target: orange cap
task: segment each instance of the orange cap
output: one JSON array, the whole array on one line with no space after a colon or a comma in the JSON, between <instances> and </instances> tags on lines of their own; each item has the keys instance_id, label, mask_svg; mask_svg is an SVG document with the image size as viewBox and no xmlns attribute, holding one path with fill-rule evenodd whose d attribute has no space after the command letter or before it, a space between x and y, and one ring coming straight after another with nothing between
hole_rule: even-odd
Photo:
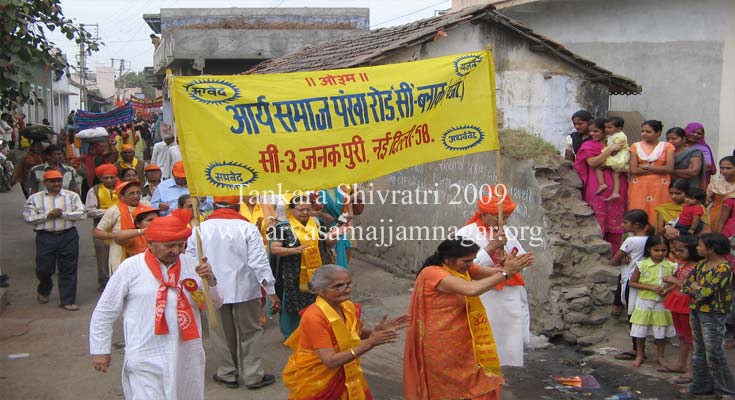
<instances>
[{"instance_id":1,"label":"orange cap","mask_svg":"<svg viewBox=\"0 0 735 400\"><path fill-rule=\"evenodd\" d=\"M123 144L121 147L121 151L123 152L130 151L134 152L135 150L133 145L127 144Z\"/></svg>"},{"instance_id":2,"label":"orange cap","mask_svg":"<svg viewBox=\"0 0 735 400\"><path fill-rule=\"evenodd\" d=\"M142 186L142 185L139 181L135 180L134 181L130 181L122 182L122 181L116 186L116 190L118 194L120 196L124 194L124 193L129 187L134 186Z\"/></svg>"},{"instance_id":3,"label":"orange cap","mask_svg":"<svg viewBox=\"0 0 735 400\"><path fill-rule=\"evenodd\" d=\"M43 177L44 181L46 180L57 179L63 179L63 174L60 172L56 170L50 170L46 172L45 173Z\"/></svg>"},{"instance_id":4,"label":"orange cap","mask_svg":"<svg viewBox=\"0 0 735 400\"><path fill-rule=\"evenodd\" d=\"M213 200L214 200L215 203L227 203L232 206L236 205L240 203L240 197L238 196L215 196Z\"/></svg>"},{"instance_id":5,"label":"orange cap","mask_svg":"<svg viewBox=\"0 0 735 400\"><path fill-rule=\"evenodd\" d=\"M161 171L161 169L158 165L154 164L148 164L144 169L144 171Z\"/></svg>"},{"instance_id":6,"label":"orange cap","mask_svg":"<svg viewBox=\"0 0 735 400\"><path fill-rule=\"evenodd\" d=\"M185 178L186 176L184 168L184 165L182 161L178 161L173 165L172 172L173 176L177 178Z\"/></svg>"},{"instance_id":7,"label":"orange cap","mask_svg":"<svg viewBox=\"0 0 735 400\"><path fill-rule=\"evenodd\" d=\"M139 215L144 214L151 212L154 212L159 213L159 210L154 208L143 205L140 205L134 210L133 215L133 219L136 219Z\"/></svg>"}]
</instances>

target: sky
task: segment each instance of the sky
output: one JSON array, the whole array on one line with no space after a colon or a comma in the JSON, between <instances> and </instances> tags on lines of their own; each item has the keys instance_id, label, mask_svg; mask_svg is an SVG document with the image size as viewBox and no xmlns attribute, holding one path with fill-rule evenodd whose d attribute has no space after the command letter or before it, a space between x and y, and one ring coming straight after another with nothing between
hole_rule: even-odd
<instances>
[{"instance_id":1,"label":"sky","mask_svg":"<svg viewBox=\"0 0 735 400\"><path fill-rule=\"evenodd\" d=\"M157 14L161 8L227 8L231 7L252 8L341 7L370 7L370 21L371 29L400 25L413 21L434 16L436 11L450 9L452 0L441 1L435 0L101 0L62 0L62 12L67 18L71 18L78 24L99 24L99 37L105 45L88 59L88 65L92 70L95 65L111 66L111 59L126 59L125 68L134 71L141 71L144 67L152 65L154 49L149 36L153 32L143 19L143 14ZM78 45L72 41L66 40L62 35L52 32L49 37L67 56L70 64L76 67L79 50ZM119 61L114 61L114 66L119 69ZM95 28L90 27L91 32L95 34Z\"/></svg>"}]
</instances>

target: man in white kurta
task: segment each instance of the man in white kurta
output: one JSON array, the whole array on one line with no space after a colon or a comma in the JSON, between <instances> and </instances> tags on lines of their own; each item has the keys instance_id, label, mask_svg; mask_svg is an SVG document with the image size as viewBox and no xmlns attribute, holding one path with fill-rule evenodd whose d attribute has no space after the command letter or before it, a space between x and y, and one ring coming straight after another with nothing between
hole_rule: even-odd
<instances>
[{"instance_id":1,"label":"man in white kurta","mask_svg":"<svg viewBox=\"0 0 735 400\"><path fill-rule=\"evenodd\" d=\"M523 366L523 354L524 346L528 344L530 337L530 313L528 303L527 294L521 274L517 274L508 280L506 284L498 286L480 296L493 332L499 359L502 366ZM499 209L502 205L505 217L510 215L516 206L508 194L500 205L498 201L500 197L494 195L482 197L478 202L478 210L463 228L457 230L457 235L470 238L477 243L480 247L474 262L484 267L493 267L495 263L490 254L504 244L504 252L509 253L524 254L525 252L520 242L512 235L513 231L506 226L504 230L505 235L499 237L498 232L491 229L497 229Z\"/></svg>"},{"instance_id":2,"label":"man in white kurta","mask_svg":"<svg viewBox=\"0 0 735 400\"><path fill-rule=\"evenodd\" d=\"M204 259L201 263L191 256L182 254L191 231L185 224L174 217L154 219L145 232L150 248L144 253L126 259L109 281L92 315L90 326L90 352L93 357L93 366L104 373L110 364L110 350L113 324L122 312L125 341L125 354L122 371L122 384L124 397L128 400L164 399L169 400L199 400L204 398L204 380L205 358L201 337L200 307L193 295L196 291L191 286L184 288L186 283L196 282L196 287L201 290L204 278L209 286L209 292L216 308L222 303L211 267ZM148 264L145 257L149 253L153 254L163 277L168 277L169 268L174 268L177 260L181 261L178 282L170 282L165 289ZM193 313L187 314L178 310L181 293L188 302ZM156 313L160 290L166 290L161 318ZM163 316L169 333L155 333ZM186 340L181 336L186 332L191 332L194 327L196 337ZM192 315L196 325L192 328L186 318L178 317Z\"/></svg>"},{"instance_id":3,"label":"man in white kurta","mask_svg":"<svg viewBox=\"0 0 735 400\"><path fill-rule=\"evenodd\" d=\"M260 322L262 290L270 297L272 313L280 310L280 301L275 292L275 282L260 233L257 227L245 219L238 211L238 196L214 197L216 210L200 225L203 252L213 266L215 275L219 278L219 290L223 298L223 305L219 311L219 323L211 336L217 360L218 369L214 377L215 381L231 388L239 387L240 383L251 389L267 386L275 382L275 376L264 372L262 365L263 337L264 329ZM186 254L197 257L196 236L190 236Z\"/></svg>"}]
</instances>

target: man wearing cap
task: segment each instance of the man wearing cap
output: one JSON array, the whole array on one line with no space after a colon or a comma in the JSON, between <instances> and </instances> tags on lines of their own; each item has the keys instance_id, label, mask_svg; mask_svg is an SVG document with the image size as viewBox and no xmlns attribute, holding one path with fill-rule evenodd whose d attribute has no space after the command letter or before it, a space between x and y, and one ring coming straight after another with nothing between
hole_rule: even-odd
<instances>
[{"instance_id":1,"label":"man wearing cap","mask_svg":"<svg viewBox=\"0 0 735 400\"><path fill-rule=\"evenodd\" d=\"M523 350L530 338L530 315L525 284L522 274L518 273L510 277L506 277L506 281L480 296L487 313L487 317L493 331L501 366L523 366ZM492 267L501 264L505 253L526 254L521 244L513 234L513 230L505 226L502 235L499 231L498 217L501 207L506 218L517 208L505 186L492 186L489 194L481 197L477 204L477 211L456 234L461 236L470 238L481 247L474 261L481 266ZM501 267L496 273L504 273Z\"/></svg>"},{"instance_id":2,"label":"man wearing cap","mask_svg":"<svg viewBox=\"0 0 735 400\"><path fill-rule=\"evenodd\" d=\"M134 253L132 248L126 249L113 241L116 237L119 231L126 229L135 229L133 215L138 207L143 206L150 206L150 204L141 200L142 194L141 190L142 184L137 181L123 182L117 186L117 191L119 200L116 206L109 208L102 217L93 232L93 237L97 239L111 241L108 260L109 272L111 274L115 272L122 261Z\"/></svg>"},{"instance_id":3,"label":"man wearing cap","mask_svg":"<svg viewBox=\"0 0 735 400\"><path fill-rule=\"evenodd\" d=\"M152 206L161 210L161 215L165 216L178 207L178 199L183 195L189 194L183 161L178 161L173 166L172 171L173 179L169 179L160 183L152 197L151 202ZM200 202L200 211L207 211L213 209L213 200L210 196Z\"/></svg>"},{"instance_id":4,"label":"man wearing cap","mask_svg":"<svg viewBox=\"0 0 735 400\"><path fill-rule=\"evenodd\" d=\"M85 217L84 206L78 194L62 188L64 176L61 172L54 170L45 171L43 178L44 190L31 195L26 201L23 214L25 222L33 225L36 233L36 274L39 281L37 289L37 299L40 304L48 303L53 284L52 278L58 267L58 283L61 307L73 312L79 309L76 305L77 272L79 251L79 237L74 224Z\"/></svg>"},{"instance_id":5,"label":"man wearing cap","mask_svg":"<svg viewBox=\"0 0 735 400\"><path fill-rule=\"evenodd\" d=\"M118 201L118 195L115 188L117 181L117 168L112 164L103 164L95 168L95 174L100 183L92 187L87 193L85 204L88 217L93 219L93 229L97 226L107 210L117 205ZM96 256L99 291L103 290L109 278L109 248L111 241L94 238L95 258Z\"/></svg>"},{"instance_id":6,"label":"man wearing cap","mask_svg":"<svg viewBox=\"0 0 735 400\"><path fill-rule=\"evenodd\" d=\"M144 173L144 162L135 155L135 149L133 145L127 144L122 144L122 150L120 154L120 160L114 165L120 170L127 169L131 169L135 170L138 181L143 182L145 178Z\"/></svg>"},{"instance_id":7,"label":"man wearing cap","mask_svg":"<svg viewBox=\"0 0 735 400\"><path fill-rule=\"evenodd\" d=\"M219 312L219 323L211 336L215 351L218 368L212 379L230 388L238 388L241 381L247 388L254 389L266 386L275 382L275 375L265 373L261 364L264 328L260 325L262 288L271 299L271 310L274 314L280 310L280 301L275 292L275 279L272 273L261 236L258 228L239 213L239 199L236 195L225 197L215 197L215 211L200 225L203 255L212 261L215 275L219 278L219 290L224 303ZM193 257L197 256L196 236L190 236L186 252Z\"/></svg>"},{"instance_id":8,"label":"man wearing cap","mask_svg":"<svg viewBox=\"0 0 735 400\"><path fill-rule=\"evenodd\" d=\"M217 281L206 258L201 261L183 253L191 230L185 223L171 216L152 220L145 233L148 248L145 252L126 259L119 270L112 276L91 317L89 337L93 368L106 373L111 361L111 343L114 321L123 314L125 350L122 381L123 395L127 399L200 400L204 398L205 353L202 345L200 312L205 309L203 285L207 283L214 306L219 307L222 301L217 288Z\"/></svg>"},{"instance_id":9,"label":"man wearing cap","mask_svg":"<svg viewBox=\"0 0 735 400\"><path fill-rule=\"evenodd\" d=\"M154 164L149 164L144 168L145 178L145 183L142 188L143 196L143 200L150 201L153 193L155 193L157 187L161 181L162 173L161 169L158 165Z\"/></svg>"},{"instance_id":10,"label":"man wearing cap","mask_svg":"<svg viewBox=\"0 0 735 400\"><path fill-rule=\"evenodd\" d=\"M81 181L75 169L63 163L64 157L64 153L60 146L50 145L44 150L45 162L32 168L30 172L28 182L31 193L36 193L45 190L44 179L44 174L50 170L55 170L61 173L63 177L63 189L73 191L79 194L80 190L79 185Z\"/></svg>"},{"instance_id":11,"label":"man wearing cap","mask_svg":"<svg viewBox=\"0 0 735 400\"><path fill-rule=\"evenodd\" d=\"M174 162L172 160L170 149L175 146L179 146L175 142L174 136L170 134L163 134L163 141L157 143L153 146L151 159L151 163L160 166L162 173L162 179L166 180L170 178Z\"/></svg>"}]
</instances>

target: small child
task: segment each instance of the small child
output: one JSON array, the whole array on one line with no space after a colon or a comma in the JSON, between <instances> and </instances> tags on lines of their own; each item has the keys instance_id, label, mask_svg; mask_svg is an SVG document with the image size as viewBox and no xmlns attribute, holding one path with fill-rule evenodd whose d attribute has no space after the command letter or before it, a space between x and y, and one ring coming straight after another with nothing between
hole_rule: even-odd
<instances>
[{"instance_id":1,"label":"small child","mask_svg":"<svg viewBox=\"0 0 735 400\"><path fill-rule=\"evenodd\" d=\"M630 320L632 324L630 335L636 339L636 358L632 365L638 367L643 363L645 355L645 341L648 336L654 336L657 349L657 359L660 367L668 367L665 357L665 339L676 335L671 313L663 306L663 297L675 286L671 285L664 287L664 279L669 276L673 276L677 265L667 259L669 249L666 239L660 235L653 235L648 238L645 249L646 258L638 263L629 283L631 287L638 289L638 295L634 311Z\"/></svg>"},{"instance_id":2,"label":"small child","mask_svg":"<svg viewBox=\"0 0 735 400\"><path fill-rule=\"evenodd\" d=\"M690 188L685 197L685 203L677 221L675 227L679 231L681 235L697 235L702 231L704 224L702 220L705 210L702 203L705 201L706 196L706 192L700 188L694 187L695 188Z\"/></svg>"},{"instance_id":3,"label":"small child","mask_svg":"<svg viewBox=\"0 0 735 400\"><path fill-rule=\"evenodd\" d=\"M733 276L731 268L725 258L731 251L730 241L721 233L708 233L700 236L697 248L698 254L704 258L695 267L684 284L682 291L692 297L690 319L694 344L694 351L693 380L687 389L680 391L683 395L707 394L715 391L729 399L735 392L735 382L726 358L723 346L726 320L733 304L732 280Z\"/></svg>"},{"instance_id":4,"label":"small child","mask_svg":"<svg viewBox=\"0 0 735 400\"><path fill-rule=\"evenodd\" d=\"M631 277L636 269L637 264L643 257L647 240L653 229L648 222L648 216L645 211L638 209L627 211L623 216L623 229L628 235L611 261L611 265L621 266L619 281L616 291L611 314L615 316L622 314L623 306L626 306L626 314L629 320L634 310L637 297L637 290L630 287L629 282ZM637 343L633 337L633 351L620 353L614 357L620 360L632 360L636 359Z\"/></svg>"},{"instance_id":5,"label":"small child","mask_svg":"<svg viewBox=\"0 0 735 400\"><path fill-rule=\"evenodd\" d=\"M689 320L691 297L680 291L696 264L701 258L697 252L698 238L689 235L676 237L672 242L672 252L678 264L675 276L664 277L663 281L672 284L676 287L669 293L664 301L664 306L671 312L675 329L680 342L678 363L660 370L662 372L677 372L686 374L677 378L674 383L679 384L686 384L692 381L692 364L687 365L692 347L692 334Z\"/></svg>"},{"instance_id":6,"label":"small child","mask_svg":"<svg viewBox=\"0 0 735 400\"><path fill-rule=\"evenodd\" d=\"M622 130L624 126L624 119L620 117L614 116L606 120L604 129L607 136L607 146L617 143L623 143L624 147L607 158L603 166L594 169L599 183L596 194L599 194L608 188L604 181L603 168L606 167L613 169L613 189L612 194L605 199L605 201L612 201L620 198L620 176L619 172L627 172L629 168L630 153L627 138L625 134Z\"/></svg>"}]
</instances>

